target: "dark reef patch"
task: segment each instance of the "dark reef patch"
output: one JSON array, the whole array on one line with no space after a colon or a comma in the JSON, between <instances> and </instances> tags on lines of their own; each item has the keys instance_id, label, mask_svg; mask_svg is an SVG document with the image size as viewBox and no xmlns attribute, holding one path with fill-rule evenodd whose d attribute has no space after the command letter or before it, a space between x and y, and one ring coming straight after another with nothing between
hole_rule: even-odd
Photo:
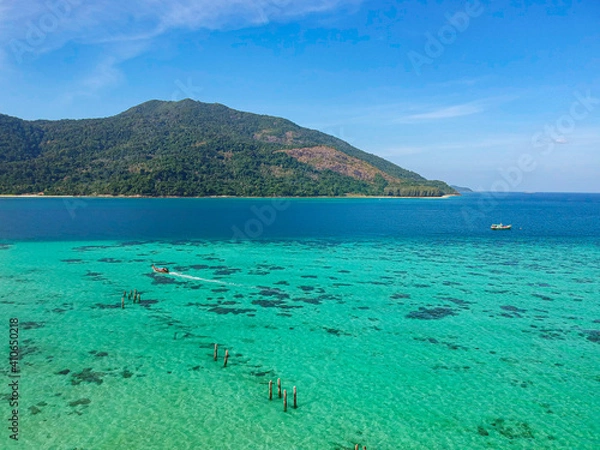
<instances>
[{"instance_id":1,"label":"dark reef patch","mask_svg":"<svg viewBox=\"0 0 600 450\"><path fill-rule=\"evenodd\" d=\"M574 281L579 284L587 284L594 283L594 280L591 278L573 278L573 282Z\"/></svg>"},{"instance_id":2,"label":"dark reef patch","mask_svg":"<svg viewBox=\"0 0 600 450\"><path fill-rule=\"evenodd\" d=\"M26 330L43 328L45 326L45 322L36 322L30 321L28 322L22 322L18 325L22 328Z\"/></svg>"},{"instance_id":3,"label":"dark reef patch","mask_svg":"<svg viewBox=\"0 0 600 450\"><path fill-rule=\"evenodd\" d=\"M560 329L540 329L540 336L542 339L551 340L565 340L565 334L567 333L566 330Z\"/></svg>"},{"instance_id":4,"label":"dark reef patch","mask_svg":"<svg viewBox=\"0 0 600 450\"><path fill-rule=\"evenodd\" d=\"M31 406L27 409L29 409L31 414L34 415L38 414L42 412L43 411L35 406Z\"/></svg>"},{"instance_id":5,"label":"dark reef patch","mask_svg":"<svg viewBox=\"0 0 600 450\"><path fill-rule=\"evenodd\" d=\"M159 303L159 301L154 299L149 299L145 300L140 300L138 303L138 305L146 308L150 308L153 305Z\"/></svg>"},{"instance_id":6,"label":"dark reef patch","mask_svg":"<svg viewBox=\"0 0 600 450\"><path fill-rule=\"evenodd\" d=\"M123 261L118 259L112 258L102 258L97 260L99 261L97 262L112 263L122 263Z\"/></svg>"},{"instance_id":7,"label":"dark reef patch","mask_svg":"<svg viewBox=\"0 0 600 450\"><path fill-rule=\"evenodd\" d=\"M323 327L323 329L328 333L337 336L350 336L352 335L348 333L338 329L333 328Z\"/></svg>"},{"instance_id":8,"label":"dark reef patch","mask_svg":"<svg viewBox=\"0 0 600 450\"><path fill-rule=\"evenodd\" d=\"M532 296L540 299L546 301L552 301L554 300L550 297L542 294L534 293L533 292Z\"/></svg>"},{"instance_id":9,"label":"dark reef patch","mask_svg":"<svg viewBox=\"0 0 600 450\"><path fill-rule=\"evenodd\" d=\"M304 286L298 286L300 289L306 292L309 292L314 290L316 288L313 286L308 286L302 285Z\"/></svg>"},{"instance_id":10,"label":"dark reef patch","mask_svg":"<svg viewBox=\"0 0 600 450\"><path fill-rule=\"evenodd\" d=\"M594 343L600 343L600 330L584 330L584 334L587 335L587 340Z\"/></svg>"},{"instance_id":11,"label":"dark reef patch","mask_svg":"<svg viewBox=\"0 0 600 450\"><path fill-rule=\"evenodd\" d=\"M102 372L96 372L92 371L92 368L85 368L79 373L72 373L71 385L78 385L83 382L88 383L95 383L99 385L103 383L102 377L106 374Z\"/></svg>"},{"instance_id":12,"label":"dark reef patch","mask_svg":"<svg viewBox=\"0 0 600 450\"><path fill-rule=\"evenodd\" d=\"M148 273L144 275L153 279L152 284L155 285L163 285L167 284L184 285L186 284L186 282L177 280L173 278L166 275L156 273L152 272L154 273Z\"/></svg>"},{"instance_id":13,"label":"dark reef patch","mask_svg":"<svg viewBox=\"0 0 600 450\"><path fill-rule=\"evenodd\" d=\"M499 307L506 312L499 314L504 317L511 318L521 318L523 317L521 313L525 313L528 311L511 305L504 305Z\"/></svg>"},{"instance_id":14,"label":"dark reef patch","mask_svg":"<svg viewBox=\"0 0 600 450\"><path fill-rule=\"evenodd\" d=\"M87 405L91 403L91 400L87 398L83 398L81 399L67 403L70 405L68 406L75 407L81 405Z\"/></svg>"},{"instance_id":15,"label":"dark reef patch","mask_svg":"<svg viewBox=\"0 0 600 450\"><path fill-rule=\"evenodd\" d=\"M214 272L215 277L216 276L226 276L234 274L238 272L241 272L241 269L233 268L220 268Z\"/></svg>"},{"instance_id":16,"label":"dark reef patch","mask_svg":"<svg viewBox=\"0 0 600 450\"><path fill-rule=\"evenodd\" d=\"M505 289L485 289L485 292L495 294L506 294L510 292L509 290Z\"/></svg>"},{"instance_id":17,"label":"dark reef patch","mask_svg":"<svg viewBox=\"0 0 600 450\"><path fill-rule=\"evenodd\" d=\"M414 337L413 339L420 342L425 342L433 344L446 346L448 349L453 350L468 350L468 348L454 343L452 342L445 341L441 341L435 338L431 337Z\"/></svg>"},{"instance_id":18,"label":"dark reef patch","mask_svg":"<svg viewBox=\"0 0 600 450\"><path fill-rule=\"evenodd\" d=\"M272 370L268 370L270 371L265 371L251 372L251 374L257 377L263 377L269 374L274 374L274 371Z\"/></svg>"},{"instance_id":19,"label":"dark reef patch","mask_svg":"<svg viewBox=\"0 0 600 450\"><path fill-rule=\"evenodd\" d=\"M452 297L440 297L440 300L447 301L453 303L457 305L463 309L469 309L468 305L472 304L473 302L466 301L464 300Z\"/></svg>"},{"instance_id":20,"label":"dark reef patch","mask_svg":"<svg viewBox=\"0 0 600 450\"><path fill-rule=\"evenodd\" d=\"M147 244L149 242L141 241L125 241L123 242L118 244L117 247L124 247L139 246Z\"/></svg>"},{"instance_id":21,"label":"dark reef patch","mask_svg":"<svg viewBox=\"0 0 600 450\"><path fill-rule=\"evenodd\" d=\"M268 297L273 296L277 297L280 300L289 299L290 295L276 288L268 288L270 287L259 286L262 290L258 293L259 295Z\"/></svg>"},{"instance_id":22,"label":"dark reef patch","mask_svg":"<svg viewBox=\"0 0 600 450\"><path fill-rule=\"evenodd\" d=\"M299 298L294 298L293 301L306 303L318 305L322 303L322 301L316 298L301 297Z\"/></svg>"},{"instance_id":23,"label":"dark reef patch","mask_svg":"<svg viewBox=\"0 0 600 450\"><path fill-rule=\"evenodd\" d=\"M58 375L66 375L70 373L70 370L69 369L65 369L56 373Z\"/></svg>"},{"instance_id":24,"label":"dark reef patch","mask_svg":"<svg viewBox=\"0 0 600 450\"><path fill-rule=\"evenodd\" d=\"M493 429L505 437L509 439L533 439L534 437L533 433L530 427L526 422L522 422L514 420L507 420L500 418L493 420L490 424L493 428Z\"/></svg>"},{"instance_id":25,"label":"dark reef patch","mask_svg":"<svg viewBox=\"0 0 600 450\"><path fill-rule=\"evenodd\" d=\"M472 368L469 366L460 366L456 365L452 366L447 366L442 364L438 364L432 367L433 370L448 370L459 373L462 372L466 372L470 370Z\"/></svg>"},{"instance_id":26,"label":"dark reef patch","mask_svg":"<svg viewBox=\"0 0 600 450\"><path fill-rule=\"evenodd\" d=\"M108 309L114 309L121 308L121 304L107 304L97 303L94 305L90 307L93 309L99 309L103 310Z\"/></svg>"},{"instance_id":27,"label":"dark reef patch","mask_svg":"<svg viewBox=\"0 0 600 450\"><path fill-rule=\"evenodd\" d=\"M341 296L332 294L321 294L316 297L312 298L306 297L302 297L294 298L293 301L306 303L318 305L328 300L337 300L341 305Z\"/></svg>"},{"instance_id":28,"label":"dark reef patch","mask_svg":"<svg viewBox=\"0 0 600 450\"><path fill-rule=\"evenodd\" d=\"M60 261L69 264L74 264L83 263L83 260L81 259L64 259Z\"/></svg>"},{"instance_id":29,"label":"dark reef patch","mask_svg":"<svg viewBox=\"0 0 600 450\"><path fill-rule=\"evenodd\" d=\"M111 246L107 245L93 245L89 246L81 246L73 248L74 251L80 252L84 252L97 250L111 248Z\"/></svg>"},{"instance_id":30,"label":"dark reef patch","mask_svg":"<svg viewBox=\"0 0 600 450\"><path fill-rule=\"evenodd\" d=\"M394 281L381 281L371 280L373 281L360 282L363 284L369 284L381 286L385 286L395 284Z\"/></svg>"},{"instance_id":31,"label":"dark reef patch","mask_svg":"<svg viewBox=\"0 0 600 450\"><path fill-rule=\"evenodd\" d=\"M19 360L23 360L25 356L34 354L39 353L39 348L36 347L32 345L33 341L32 339L24 339L21 346L18 357Z\"/></svg>"},{"instance_id":32,"label":"dark reef patch","mask_svg":"<svg viewBox=\"0 0 600 450\"><path fill-rule=\"evenodd\" d=\"M89 277L93 279L93 281L108 281L107 278L104 277L102 273L90 271L88 270L86 274L83 276L88 277Z\"/></svg>"},{"instance_id":33,"label":"dark reef patch","mask_svg":"<svg viewBox=\"0 0 600 450\"><path fill-rule=\"evenodd\" d=\"M238 315L239 314L244 314L252 312L256 312L256 310L255 309L233 308L228 308L220 306L216 306L209 309L207 310L210 312L223 315L230 314Z\"/></svg>"},{"instance_id":34,"label":"dark reef patch","mask_svg":"<svg viewBox=\"0 0 600 450\"><path fill-rule=\"evenodd\" d=\"M410 294L400 293L395 293L390 296L390 299L396 300L399 299L407 299L411 298Z\"/></svg>"},{"instance_id":35,"label":"dark reef patch","mask_svg":"<svg viewBox=\"0 0 600 450\"><path fill-rule=\"evenodd\" d=\"M252 300L252 304L260 306L264 308L268 308L291 309L295 309L302 308L302 306L292 305L288 305L282 300Z\"/></svg>"},{"instance_id":36,"label":"dark reef patch","mask_svg":"<svg viewBox=\"0 0 600 450\"><path fill-rule=\"evenodd\" d=\"M454 316L458 314L450 308L446 307L426 308L420 307L418 311L413 311L409 313L406 317L410 319L429 320L435 320L444 318L450 316Z\"/></svg>"},{"instance_id":37,"label":"dark reef patch","mask_svg":"<svg viewBox=\"0 0 600 450\"><path fill-rule=\"evenodd\" d=\"M261 276L266 276L270 274L272 272L264 270L260 270L256 269L258 270L252 270L248 271L249 276L250 275Z\"/></svg>"}]
</instances>

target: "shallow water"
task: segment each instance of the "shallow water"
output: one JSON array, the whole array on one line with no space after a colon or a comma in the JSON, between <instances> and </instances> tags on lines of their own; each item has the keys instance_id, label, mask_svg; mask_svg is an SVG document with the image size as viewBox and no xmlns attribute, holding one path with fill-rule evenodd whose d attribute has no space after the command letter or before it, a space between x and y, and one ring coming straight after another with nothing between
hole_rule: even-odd
<instances>
[{"instance_id":1,"label":"shallow water","mask_svg":"<svg viewBox=\"0 0 600 450\"><path fill-rule=\"evenodd\" d=\"M247 449L353 449L356 442L370 449L599 448L600 245L597 232L582 226L544 232L521 225L540 219L539 208L549 213L565 198L518 207L521 197L507 199L497 213L511 201L515 230L499 234L480 227L469 233L468 222L460 226L461 207L476 205L475 198L394 202L382 209L374 199L342 206L334 201L293 201L258 239L234 240L218 237L252 217L251 205L265 206L269 200L249 201L230 208L212 203L211 231L132 241L149 200L131 200L129 214L135 217L121 239L97 238L88 226L99 206L110 212L105 202L88 200L85 208L63 218L77 239L67 239L59 220L45 228L39 223L16 227L37 205L0 204L0 217L11 216L14 237L0 226L6 238L0 248L0 312L7 341L9 316L20 321L19 443L11 442L5 429L0 441L10 448ZM600 212L594 196L578 205L566 200L564 207L580 212L577 224L585 224ZM290 397L287 413L280 399L268 400L268 382L280 378ZM305 215L313 207L311 228L292 221L293 215ZM361 229L352 221L362 212L362 216L381 220ZM409 221L414 231L399 233L389 225L395 221ZM140 305L127 298L121 310L123 291L139 290ZM443 217L457 218L435 228L430 221L436 210ZM191 204L172 206L166 199L159 209L172 208L171 219ZM171 275L152 273L150 263L170 267ZM298 389L298 409L292 408L292 386ZM213 343L219 343L219 361L213 361ZM28 236L36 227L43 228L38 239ZM226 369L222 366L225 348L230 354ZM8 381L10 367L5 364L0 370ZM82 239L85 223L91 239ZM11 413L5 398L3 416ZM321 226L326 238L313 231ZM215 206L227 213L215 215ZM48 230L63 230L50 236Z\"/></svg>"}]
</instances>

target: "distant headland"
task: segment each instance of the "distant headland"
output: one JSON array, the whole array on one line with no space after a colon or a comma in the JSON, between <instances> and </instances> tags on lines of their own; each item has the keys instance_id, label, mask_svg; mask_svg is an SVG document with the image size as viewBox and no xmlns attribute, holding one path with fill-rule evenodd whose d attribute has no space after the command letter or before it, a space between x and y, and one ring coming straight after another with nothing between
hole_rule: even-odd
<instances>
[{"instance_id":1,"label":"distant headland","mask_svg":"<svg viewBox=\"0 0 600 450\"><path fill-rule=\"evenodd\" d=\"M187 99L178 102L150 101L108 118L52 121L44 120L28 121L0 114L0 195L164 197L323 197L367 196L400 197L440 197L459 194L456 189L441 181L428 180L416 173L402 168L378 156L364 152L339 139L321 132L301 127L286 119L238 111L219 104L208 104Z\"/></svg>"}]
</instances>

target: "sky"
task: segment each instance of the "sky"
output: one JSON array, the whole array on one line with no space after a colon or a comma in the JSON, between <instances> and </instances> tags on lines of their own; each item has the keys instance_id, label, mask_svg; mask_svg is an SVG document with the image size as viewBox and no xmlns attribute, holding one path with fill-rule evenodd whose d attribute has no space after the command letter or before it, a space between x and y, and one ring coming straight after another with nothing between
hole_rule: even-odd
<instances>
[{"instance_id":1,"label":"sky","mask_svg":"<svg viewBox=\"0 0 600 450\"><path fill-rule=\"evenodd\" d=\"M600 0L551 0L389 1L347 0L26 0L0 0L0 113L30 120L107 117L151 99L177 101L186 98L225 105L239 110L284 117L300 125L325 132L427 177L480 191L569 192L600 192Z\"/></svg>"}]
</instances>

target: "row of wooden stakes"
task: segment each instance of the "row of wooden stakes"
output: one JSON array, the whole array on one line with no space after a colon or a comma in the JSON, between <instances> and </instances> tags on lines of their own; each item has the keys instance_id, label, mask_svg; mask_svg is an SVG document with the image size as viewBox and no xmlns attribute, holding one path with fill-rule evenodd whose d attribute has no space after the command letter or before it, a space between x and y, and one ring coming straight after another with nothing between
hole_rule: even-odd
<instances>
[{"instance_id":1,"label":"row of wooden stakes","mask_svg":"<svg viewBox=\"0 0 600 450\"><path fill-rule=\"evenodd\" d=\"M279 377L277 380L278 393L278 397L283 399L283 406L284 412L287 412L288 403L287 398L287 389L282 391L281 380ZM293 408L296 409L297 407L297 389L295 385L293 388ZM268 397L270 401L273 399L273 381L269 380L269 386ZM214 361L218 361L218 344L214 344L214 353L213 357ZM229 354L228 350L225 350L224 361L223 367L227 367L228 360Z\"/></svg>"},{"instance_id":2,"label":"row of wooden stakes","mask_svg":"<svg viewBox=\"0 0 600 450\"><path fill-rule=\"evenodd\" d=\"M124 291L121 301L121 308L124 309L125 307L125 299L128 298L129 300L133 299L133 303L140 303L141 301L141 293L138 293L137 289L136 289L127 294L127 291Z\"/></svg>"},{"instance_id":3,"label":"row of wooden stakes","mask_svg":"<svg viewBox=\"0 0 600 450\"><path fill-rule=\"evenodd\" d=\"M277 385L278 397L283 399L283 408L284 412L287 412L288 405L287 396L287 390L283 389L282 391L281 379L279 377L277 380ZM273 381L269 380L268 391L268 398L271 402L273 399ZM295 385L293 388L293 408L296 409L298 404L297 401L297 389ZM213 357L214 361L218 361L218 344L214 344L214 352ZM229 354L228 350L225 350L224 361L223 367L227 367L228 360ZM359 444L356 444L354 450L360 450ZM367 450L367 446L363 446L362 450Z\"/></svg>"}]
</instances>

